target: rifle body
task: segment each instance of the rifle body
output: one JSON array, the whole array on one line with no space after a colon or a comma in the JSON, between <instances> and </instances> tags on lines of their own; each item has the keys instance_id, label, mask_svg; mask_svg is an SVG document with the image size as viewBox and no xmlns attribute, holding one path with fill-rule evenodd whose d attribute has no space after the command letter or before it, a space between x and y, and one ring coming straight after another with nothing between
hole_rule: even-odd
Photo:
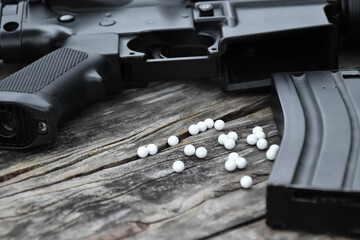
<instances>
[{"instance_id":1,"label":"rifle body","mask_svg":"<svg viewBox=\"0 0 360 240\"><path fill-rule=\"evenodd\" d=\"M20 62L34 62L26 68L0 82L0 148L26 148L49 143L55 140L58 126L89 104L98 101L108 95L115 94L126 88L143 87L150 81L163 81L183 79L193 80L206 79L219 83L221 88L228 91L253 89L270 86L270 74L274 72L337 69L338 30L340 10L338 4L331 4L324 0L251 0L195 2L191 1L136 0L112 1L3 1L0 5L1 12L0 29L0 57L5 63Z\"/></svg>"}]
</instances>

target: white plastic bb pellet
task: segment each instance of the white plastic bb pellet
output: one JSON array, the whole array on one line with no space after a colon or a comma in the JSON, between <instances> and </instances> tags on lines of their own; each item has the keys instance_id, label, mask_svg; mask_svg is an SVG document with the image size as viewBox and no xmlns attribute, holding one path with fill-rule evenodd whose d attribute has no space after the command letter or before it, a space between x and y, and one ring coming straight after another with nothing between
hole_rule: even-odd
<instances>
[{"instance_id":1,"label":"white plastic bb pellet","mask_svg":"<svg viewBox=\"0 0 360 240\"><path fill-rule=\"evenodd\" d=\"M174 136L170 136L168 139L168 143L170 146L174 146L178 144L179 142L179 141L178 137Z\"/></svg>"},{"instance_id":2,"label":"white plastic bb pellet","mask_svg":"<svg viewBox=\"0 0 360 240\"><path fill-rule=\"evenodd\" d=\"M240 181L241 188L242 187L246 189L250 188L252 186L253 182L252 178L249 176L243 176Z\"/></svg>"},{"instance_id":3,"label":"white plastic bb pellet","mask_svg":"<svg viewBox=\"0 0 360 240\"><path fill-rule=\"evenodd\" d=\"M260 131L263 132L263 128L259 126L257 126L253 128L252 133L255 134L255 133Z\"/></svg>"},{"instance_id":4,"label":"white plastic bb pellet","mask_svg":"<svg viewBox=\"0 0 360 240\"><path fill-rule=\"evenodd\" d=\"M148 151L148 152L150 155L154 155L157 154L158 150L158 147L154 144L150 144L146 147Z\"/></svg>"},{"instance_id":5,"label":"white plastic bb pellet","mask_svg":"<svg viewBox=\"0 0 360 240\"><path fill-rule=\"evenodd\" d=\"M255 131L255 136L259 139L265 139L266 138L266 134L265 133L261 131L257 131L256 133Z\"/></svg>"},{"instance_id":6,"label":"white plastic bb pellet","mask_svg":"<svg viewBox=\"0 0 360 240\"><path fill-rule=\"evenodd\" d=\"M140 158L144 158L148 156L149 153L146 147L144 146L142 146L137 149L137 154Z\"/></svg>"},{"instance_id":7,"label":"white plastic bb pellet","mask_svg":"<svg viewBox=\"0 0 360 240\"><path fill-rule=\"evenodd\" d=\"M274 148L271 149L270 147L269 151L268 149L266 153L266 158L272 161L276 159L277 153L278 151Z\"/></svg>"},{"instance_id":8,"label":"white plastic bb pellet","mask_svg":"<svg viewBox=\"0 0 360 240\"><path fill-rule=\"evenodd\" d=\"M247 163L246 159L243 157L239 157L235 159L236 164L238 169L244 169L246 167Z\"/></svg>"},{"instance_id":9,"label":"white plastic bb pellet","mask_svg":"<svg viewBox=\"0 0 360 240\"><path fill-rule=\"evenodd\" d=\"M184 151L185 155L190 156L194 155L195 154L195 150L196 150L194 146L190 144L189 144L184 147Z\"/></svg>"},{"instance_id":10,"label":"white plastic bb pellet","mask_svg":"<svg viewBox=\"0 0 360 240\"><path fill-rule=\"evenodd\" d=\"M232 172L230 171L234 171L237 167L235 160L231 159L232 160L227 160L225 163L225 168L226 170Z\"/></svg>"},{"instance_id":11,"label":"white plastic bb pellet","mask_svg":"<svg viewBox=\"0 0 360 240\"><path fill-rule=\"evenodd\" d=\"M201 121L197 123L198 128L199 126L200 132L203 132L207 130L207 125L202 121Z\"/></svg>"},{"instance_id":12,"label":"white plastic bb pellet","mask_svg":"<svg viewBox=\"0 0 360 240\"><path fill-rule=\"evenodd\" d=\"M194 124L190 126L188 130L191 135L197 135L200 131L199 127L196 125Z\"/></svg>"},{"instance_id":13,"label":"white plastic bb pellet","mask_svg":"<svg viewBox=\"0 0 360 240\"><path fill-rule=\"evenodd\" d=\"M224 147L229 150L234 149L236 144L234 140L230 138L227 138L224 142Z\"/></svg>"},{"instance_id":14,"label":"white plastic bb pellet","mask_svg":"<svg viewBox=\"0 0 360 240\"><path fill-rule=\"evenodd\" d=\"M228 133L227 136L235 141L239 140L238 139L238 134L236 132L232 131Z\"/></svg>"},{"instance_id":15,"label":"white plastic bb pellet","mask_svg":"<svg viewBox=\"0 0 360 240\"><path fill-rule=\"evenodd\" d=\"M234 152L233 152L229 154L228 159L229 160L233 159L234 161L235 159L240 157L238 153Z\"/></svg>"},{"instance_id":16,"label":"white plastic bb pellet","mask_svg":"<svg viewBox=\"0 0 360 240\"><path fill-rule=\"evenodd\" d=\"M269 149L273 149L277 151L279 150L279 145L275 144L272 144Z\"/></svg>"},{"instance_id":17,"label":"white plastic bb pellet","mask_svg":"<svg viewBox=\"0 0 360 240\"><path fill-rule=\"evenodd\" d=\"M251 134L247 136L247 140L246 138L248 144L251 145L255 145L257 143L258 139L255 134Z\"/></svg>"},{"instance_id":18,"label":"white plastic bb pellet","mask_svg":"<svg viewBox=\"0 0 360 240\"><path fill-rule=\"evenodd\" d=\"M200 147L196 149L196 153L195 153L198 158L202 158L201 159L206 157L207 155L207 151L204 147Z\"/></svg>"},{"instance_id":19,"label":"white plastic bb pellet","mask_svg":"<svg viewBox=\"0 0 360 240\"><path fill-rule=\"evenodd\" d=\"M265 139L259 139L256 144L256 145L259 150L263 150L267 148L268 144L267 140Z\"/></svg>"},{"instance_id":20,"label":"white plastic bb pellet","mask_svg":"<svg viewBox=\"0 0 360 240\"><path fill-rule=\"evenodd\" d=\"M185 167L184 163L182 161L178 160L174 162L172 166L172 167L175 172L179 172L178 173L183 171Z\"/></svg>"},{"instance_id":21,"label":"white plastic bb pellet","mask_svg":"<svg viewBox=\"0 0 360 240\"><path fill-rule=\"evenodd\" d=\"M214 121L212 119L208 118L209 119L205 119L204 122L207 126L208 129L210 129L214 127Z\"/></svg>"},{"instance_id":22,"label":"white plastic bb pellet","mask_svg":"<svg viewBox=\"0 0 360 240\"><path fill-rule=\"evenodd\" d=\"M223 130L225 127L225 122L222 120L216 120L214 124L215 129L221 131L219 130Z\"/></svg>"},{"instance_id":23,"label":"white plastic bb pellet","mask_svg":"<svg viewBox=\"0 0 360 240\"><path fill-rule=\"evenodd\" d=\"M225 140L229 138L228 137L226 134L221 134L218 138L218 140L219 144L224 145Z\"/></svg>"}]
</instances>

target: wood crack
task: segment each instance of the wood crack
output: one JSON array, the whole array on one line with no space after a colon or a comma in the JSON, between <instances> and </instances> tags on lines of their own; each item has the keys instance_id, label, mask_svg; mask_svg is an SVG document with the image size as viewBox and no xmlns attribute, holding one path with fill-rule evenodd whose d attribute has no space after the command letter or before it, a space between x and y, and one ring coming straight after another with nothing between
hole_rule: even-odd
<instances>
[{"instance_id":1,"label":"wood crack","mask_svg":"<svg viewBox=\"0 0 360 240\"><path fill-rule=\"evenodd\" d=\"M0 200L2 198L4 198L9 197L26 192L35 190L51 186L52 185L54 185L58 183L68 181L75 178L84 176L89 175L98 171L104 170L104 169L113 167L115 166L124 164L134 160L134 159L138 159L136 157L129 158L127 158L125 163L124 160L120 163L112 163L93 170L91 171L86 172L77 174L61 180L59 181L52 182L52 183L29 189L15 193L7 195L1 196ZM43 173L42 175L44 175Z\"/></svg>"},{"instance_id":2,"label":"wood crack","mask_svg":"<svg viewBox=\"0 0 360 240\"><path fill-rule=\"evenodd\" d=\"M166 177L173 174L174 173L172 173L165 176L139 184L132 188L126 191L121 192L121 194L118 194L113 196L109 198L99 200L95 201L85 204L81 205L76 208L75 208L71 211L74 212L78 210L80 208L87 207L87 206L111 200L129 193L138 188L145 185L156 181ZM86 190L90 189L92 188L87 188L75 193L70 195L65 198L51 204L41 207L41 209L45 209L47 207L51 206L55 204L59 204L61 201L66 200L70 196L72 196ZM28 212L25 214L19 215L21 214L17 214L17 218L19 216L23 216L35 213L40 210L35 210L37 211L29 212ZM10 219L12 217L7 217L3 218L0 218L2 220L6 219ZM25 191L24 192L32 190L34 189L30 189ZM23 192L19 192L15 194L18 194L23 193ZM46 186L44 185L44 187L48 187ZM101 181L96 181L98 182L102 181L100 180ZM97 187L92 187L95 188ZM11 196L13 195L8 195ZM7 197L9 196L4 196Z\"/></svg>"},{"instance_id":3,"label":"wood crack","mask_svg":"<svg viewBox=\"0 0 360 240\"><path fill-rule=\"evenodd\" d=\"M88 150L86 153L81 154L78 158L63 165L54 168L40 174L33 175L27 178L22 179L18 181L8 184L1 186L4 187L16 183L17 183L37 177L43 176L50 173L55 172L64 168L74 165L83 161L91 157L93 157L106 151L123 143L126 138L121 139L104 145L93 149ZM11 179L22 174L33 170L39 167L42 167L54 162L67 158L72 155L70 154L48 163L46 164L40 164L26 169L26 171L19 171L18 175L13 172L6 175L10 176L6 180L6 181ZM102 166L101 168L97 168L100 170L113 167L114 166L125 164L133 160L139 159L138 157L134 156L122 160L120 164L118 163L114 163ZM88 175L87 173L81 173L76 176ZM133 137L139 134L139 133L130 136ZM2 177L0 177L0 182L2 182ZM65 179L64 182L69 179ZM2 197L7 197L6 195ZM12 195L7 195L10 196Z\"/></svg>"},{"instance_id":4,"label":"wood crack","mask_svg":"<svg viewBox=\"0 0 360 240\"><path fill-rule=\"evenodd\" d=\"M256 112L264 109L270 106L270 98L267 97L267 98L260 99L259 101L253 102L250 104L243 107L238 110L227 114L220 117L221 119L225 121L225 122L234 120L236 119L245 117Z\"/></svg>"},{"instance_id":5,"label":"wood crack","mask_svg":"<svg viewBox=\"0 0 360 240\"><path fill-rule=\"evenodd\" d=\"M39 167L42 167L50 164L57 161L61 160L70 156L72 154L67 154L69 155L66 155L56 159L56 160L48 162L35 165L22 169L15 171L16 172L11 172L7 174L0 176L0 183L3 182L7 181L18 176L22 174L33 170ZM6 186L5 184L4 186Z\"/></svg>"},{"instance_id":6,"label":"wood crack","mask_svg":"<svg viewBox=\"0 0 360 240\"><path fill-rule=\"evenodd\" d=\"M178 218L186 214L207 202L207 201L219 198L231 193L242 189L243 188L239 188L229 191L215 191L215 193L225 193L220 195L216 194L211 197L206 198L201 201L185 211L177 215L168 217L154 221L150 222L136 221L129 221L137 224L146 225L147 228L154 224L157 224L165 222L174 219ZM259 216L255 218L232 227L215 233L209 236L199 239L208 239L228 232L244 226L250 225L258 221L260 221L266 217L265 213L264 215ZM253 185L256 185L262 183L267 180L263 180L258 182ZM135 234L130 237L133 237L143 232L139 232Z\"/></svg>"},{"instance_id":7,"label":"wood crack","mask_svg":"<svg viewBox=\"0 0 360 240\"><path fill-rule=\"evenodd\" d=\"M156 133L174 124L184 120L185 119L181 118L176 120L175 120L168 123L158 128L157 128L150 132L142 136L142 138L144 138ZM177 136L178 137L180 141L185 138L186 138L186 135L190 136L186 128L186 131ZM191 118L201 114L207 111L205 109L204 111L198 112L195 114L188 115L184 118ZM132 142L136 142L137 138L136 138L132 140ZM165 146L167 145L165 144L164 144ZM161 150L163 150L162 148ZM160 148L159 149L160 151Z\"/></svg>"}]
</instances>

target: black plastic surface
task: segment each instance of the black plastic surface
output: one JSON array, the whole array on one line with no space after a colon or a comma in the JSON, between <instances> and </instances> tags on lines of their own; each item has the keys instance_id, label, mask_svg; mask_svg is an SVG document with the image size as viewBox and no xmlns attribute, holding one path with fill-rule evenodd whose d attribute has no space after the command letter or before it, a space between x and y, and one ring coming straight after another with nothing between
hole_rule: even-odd
<instances>
[{"instance_id":1,"label":"black plastic surface","mask_svg":"<svg viewBox=\"0 0 360 240\"><path fill-rule=\"evenodd\" d=\"M345 23L345 27L344 31L347 31L347 34L351 37L357 40L359 39L360 35L360 30L359 32L360 24L360 1L356 0L341 0L342 10L343 20Z\"/></svg>"},{"instance_id":2,"label":"black plastic surface","mask_svg":"<svg viewBox=\"0 0 360 240\"><path fill-rule=\"evenodd\" d=\"M331 69L337 68L337 48L338 40L337 29L333 19L340 14L338 10L330 13L325 9L335 4L329 4L327 0L289 0L207 1L159 0L77 1L67 1L50 0L46 1L22 1L17 4L3 4L0 31L0 55L5 62L33 61L60 47L66 46L76 38L95 38L99 41L107 42L106 34L118 34L118 48L110 55L119 59L124 70L121 81L127 86L136 86L157 79L173 80L179 78L195 79L204 78L220 83L223 89L230 91L270 86L270 74L274 72ZM213 14L206 16L201 14L200 7L205 3L212 6ZM85 50L101 54L103 46L96 49L89 47ZM64 17L71 17L72 21L59 21ZM161 59L154 57L153 50L161 55ZM169 73L163 73L157 69L168 69ZM190 72L192 77L181 75L185 72ZM100 40L96 35L103 36Z\"/></svg>"},{"instance_id":3,"label":"black plastic surface","mask_svg":"<svg viewBox=\"0 0 360 240\"><path fill-rule=\"evenodd\" d=\"M0 91L11 92L16 92L31 93L39 91L45 87L64 74L79 63L87 58L89 56L84 52L78 51L66 48L53 52L49 54L38 60L32 64L13 74L0 82Z\"/></svg>"},{"instance_id":4,"label":"black plastic surface","mask_svg":"<svg viewBox=\"0 0 360 240\"><path fill-rule=\"evenodd\" d=\"M5 63L18 62L32 62L46 55L41 64L37 63L3 81L0 85L0 105L14 104L20 107L28 106L34 114L35 110L49 115L44 120L52 119L54 124L85 107L87 100L101 99L104 91L107 95L119 93L123 88L142 87L151 81L190 80L205 79L216 82L226 91L244 90L270 86L271 72L337 69L338 32L340 11L339 4L325 0L233 0L229 1L139 0L91 0L67 1L57 0L35 1L23 1L3 1L0 5L0 57ZM66 69L71 60L71 55L47 61L52 52L60 48L80 51L92 56L81 61L63 75L57 76L49 63L56 65L56 69ZM36 101L28 100L23 88L33 96L48 89L45 102L50 106L45 106ZM35 83L41 88L32 89L27 85ZM28 146L35 146L47 141L36 141ZM204 6L208 6L212 11L204 14ZM50 74L55 74L53 78L48 78ZM77 104L69 104L73 100ZM48 109L56 109L53 113ZM80 89L80 83L84 83Z\"/></svg>"},{"instance_id":5,"label":"black plastic surface","mask_svg":"<svg viewBox=\"0 0 360 240\"><path fill-rule=\"evenodd\" d=\"M1 98L0 110L1 116L14 116L12 120L0 119L0 146L3 148L15 148L19 149L37 146L53 142L57 134L57 129L60 124L83 109L89 104L103 99L106 93L106 83L108 83L112 72L109 62L102 56L71 49L67 48L61 48L45 56L0 82L0 100ZM46 131L40 131L39 127L39 123L46 124ZM10 128L11 122L18 127ZM1 135L1 129L5 132Z\"/></svg>"},{"instance_id":6,"label":"black plastic surface","mask_svg":"<svg viewBox=\"0 0 360 240\"><path fill-rule=\"evenodd\" d=\"M318 232L332 232L360 236L360 83L360 71L348 71L318 72L273 74L273 83L272 106L277 126L282 137L281 146L270 176L267 191L267 224L273 227L284 229L300 229Z\"/></svg>"}]
</instances>

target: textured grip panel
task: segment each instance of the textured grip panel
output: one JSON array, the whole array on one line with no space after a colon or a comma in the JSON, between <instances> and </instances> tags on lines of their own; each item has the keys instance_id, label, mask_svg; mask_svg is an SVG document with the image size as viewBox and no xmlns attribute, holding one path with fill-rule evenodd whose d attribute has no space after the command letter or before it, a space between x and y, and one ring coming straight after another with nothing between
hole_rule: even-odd
<instances>
[{"instance_id":1,"label":"textured grip panel","mask_svg":"<svg viewBox=\"0 0 360 240\"><path fill-rule=\"evenodd\" d=\"M79 63L84 60L88 57L87 53L67 48L62 48L43 57L26 67L6 78L0 82L0 91L5 92L10 92L33 93L39 91L59 77L68 71Z\"/></svg>"}]
</instances>

